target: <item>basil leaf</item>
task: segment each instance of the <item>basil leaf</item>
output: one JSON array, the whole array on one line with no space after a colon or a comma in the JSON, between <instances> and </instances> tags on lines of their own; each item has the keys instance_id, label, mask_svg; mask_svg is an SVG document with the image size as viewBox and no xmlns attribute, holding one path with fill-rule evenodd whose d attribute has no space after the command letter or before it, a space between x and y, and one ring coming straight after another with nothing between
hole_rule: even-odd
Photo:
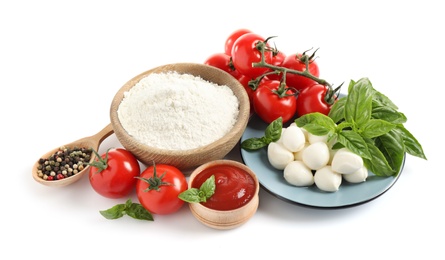
<instances>
[{"instance_id":1,"label":"basil leaf","mask_svg":"<svg viewBox=\"0 0 445 260\"><path fill-rule=\"evenodd\" d=\"M394 110L398 110L398 107L385 95L378 91L374 89L373 98L373 102L375 102L379 104L380 106L389 107L393 109Z\"/></svg>"},{"instance_id":2,"label":"basil leaf","mask_svg":"<svg viewBox=\"0 0 445 260\"><path fill-rule=\"evenodd\" d=\"M265 133L265 135L261 137L255 137L244 140L241 144L241 148L247 150L251 151L258 150L268 145L269 143L277 141L280 139L282 132L282 118L280 117L270 123L266 128Z\"/></svg>"},{"instance_id":3,"label":"basil leaf","mask_svg":"<svg viewBox=\"0 0 445 260\"><path fill-rule=\"evenodd\" d=\"M327 135L328 135L333 132L328 128L324 126L316 124L317 123L312 123L301 126L310 133L314 135L320 136Z\"/></svg>"},{"instance_id":4,"label":"basil leaf","mask_svg":"<svg viewBox=\"0 0 445 260\"><path fill-rule=\"evenodd\" d=\"M397 125L395 131L402 137L405 148L405 152L406 152L412 155L423 159L427 159L425 154L421 145L413 135L402 125Z\"/></svg>"},{"instance_id":5,"label":"basil leaf","mask_svg":"<svg viewBox=\"0 0 445 260\"><path fill-rule=\"evenodd\" d=\"M338 133L337 134L337 141L343 145L347 148L352 152L355 153L365 159L371 159L371 154L369 153L367 145L365 141L359 134L352 130L344 130Z\"/></svg>"},{"instance_id":6,"label":"basil leaf","mask_svg":"<svg viewBox=\"0 0 445 260\"><path fill-rule=\"evenodd\" d=\"M133 218L141 220L146 220L153 221L153 217L151 213L142 206L141 204L137 203L132 203L131 199L128 199L125 204L118 204L109 209L101 211L99 211L101 215L108 219L115 219L123 217L125 215L127 215Z\"/></svg>"},{"instance_id":7,"label":"basil leaf","mask_svg":"<svg viewBox=\"0 0 445 260\"><path fill-rule=\"evenodd\" d=\"M392 123L397 124L405 123L407 120L406 116L404 114L389 106L386 106L374 101L373 100L372 111L372 118L379 119L381 119Z\"/></svg>"},{"instance_id":8,"label":"basil leaf","mask_svg":"<svg viewBox=\"0 0 445 260\"><path fill-rule=\"evenodd\" d=\"M344 121L342 122L341 123L337 125L337 132L340 131L342 131L344 129L349 130L353 129L354 124L353 123L349 123L349 122Z\"/></svg>"},{"instance_id":9,"label":"basil leaf","mask_svg":"<svg viewBox=\"0 0 445 260\"><path fill-rule=\"evenodd\" d=\"M372 159L364 159L365 166L375 174L376 176L380 176L385 177L394 175L394 172L383 153L381 152L379 148L375 146L373 141L369 139L365 139L369 151L371 155Z\"/></svg>"},{"instance_id":10,"label":"basil leaf","mask_svg":"<svg viewBox=\"0 0 445 260\"><path fill-rule=\"evenodd\" d=\"M124 214L124 213L126 206L125 204L118 204L106 210L99 211L101 215L108 219L116 219L121 218Z\"/></svg>"},{"instance_id":11,"label":"basil leaf","mask_svg":"<svg viewBox=\"0 0 445 260\"><path fill-rule=\"evenodd\" d=\"M198 203L202 200L200 200L199 191L200 193L199 189L195 188L190 188L182 192L177 197L186 202L193 203Z\"/></svg>"},{"instance_id":12,"label":"basil leaf","mask_svg":"<svg viewBox=\"0 0 445 260\"><path fill-rule=\"evenodd\" d=\"M195 188L190 188L182 192L178 195L178 198L186 202L191 203L196 203L205 202L214 194L216 187L215 180L215 176L213 175L207 179L200 187L199 189Z\"/></svg>"},{"instance_id":13,"label":"basil leaf","mask_svg":"<svg viewBox=\"0 0 445 260\"><path fill-rule=\"evenodd\" d=\"M345 106L345 120L348 122L353 123L359 128L367 122L371 118L372 104L372 99L374 90L370 81L366 78L363 78L353 84L352 80L348 89L348 93L347 100Z\"/></svg>"},{"instance_id":14,"label":"basil leaf","mask_svg":"<svg viewBox=\"0 0 445 260\"><path fill-rule=\"evenodd\" d=\"M265 137L269 140L273 142L278 141L281 136L282 130L282 118L280 117L270 123L267 127L265 131Z\"/></svg>"},{"instance_id":15,"label":"basil leaf","mask_svg":"<svg viewBox=\"0 0 445 260\"><path fill-rule=\"evenodd\" d=\"M326 135L330 133L334 133L335 132L337 127L334 121L329 117L323 114L316 112L312 113L306 114L300 117L295 120L296 125L305 129L312 134L320 136L321 135Z\"/></svg>"},{"instance_id":16,"label":"basil leaf","mask_svg":"<svg viewBox=\"0 0 445 260\"><path fill-rule=\"evenodd\" d=\"M393 175L400 171L402 165L404 160L405 153L405 149L402 137L395 130L391 130L391 131L379 137L375 138L375 144L383 154L387 160L389 164L393 170Z\"/></svg>"},{"instance_id":17,"label":"basil leaf","mask_svg":"<svg viewBox=\"0 0 445 260\"><path fill-rule=\"evenodd\" d=\"M360 133L362 137L367 138L372 138L380 136L386 133L395 128L396 125L380 119L371 119L363 125L360 130L361 131Z\"/></svg>"},{"instance_id":18,"label":"basil leaf","mask_svg":"<svg viewBox=\"0 0 445 260\"><path fill-rule=\"evenodd\" d=\"M130 207L126 209L126 214L131 217L135 219L142 220L154 221L152 214L147 210L140 204L136 203L132 203Z\"/></svg>"},{"instance_id":19,"label":"basil leaf","mask_svg":"<svg viewBox=\"0 0 445 260\"><path fill-rule=\"evenodd\" d=\"M215 180L215 176L213 175L210 177L201 185L200 190L203 194L205 198L204 202L214 194L216 187Z\"/></svg>"},{"instance_id":20,"label":"basil leaf","mask_svg":"<svg viewBox=\"0 0 445 260\"><path fill-rule=\"evenodd\" d=\"M328 115L334 122L338 124L340 121L344 120L345 116L345 104L347 100L347 97L342 97L335 102L331 108L331 109Z\"/></svg>"},{"instance_id":21,"label":"basil leaf","mask_svg":"<svg viewBox=\"0 0 445 260\"><path fill-rule=\"evenodd\" d=\"M260 149L268 145L269 143L264 136L260 138L251 138L244 140L241 144L241 148L252 151Z\"/></svg>"},{"instance_id":22,"label":"basil leaf","mask_svg":"<svg viewBox=\"0 0 445 260\"><path fill-rule=\"evenodd\" d=\"M344 147L344 145L339 142L337 142L332 146L332 150L336 150L340 149Z\"/></svg>"}]
</instances>

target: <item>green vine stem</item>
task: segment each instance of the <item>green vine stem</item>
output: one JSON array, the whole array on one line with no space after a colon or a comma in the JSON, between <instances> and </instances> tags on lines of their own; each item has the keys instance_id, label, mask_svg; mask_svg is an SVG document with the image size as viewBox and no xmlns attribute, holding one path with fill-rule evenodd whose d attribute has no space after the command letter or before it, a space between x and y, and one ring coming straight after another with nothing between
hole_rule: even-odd
<instances>
[{"instance_id":1,"label":"green vine stem","mask_svg":"<svg viewBox=\"0 0 445 260\"><path fill-rule=\"evenodd\" d=\"M302 59L305 63L306 68L304 71L300 71L287 68L270 64L265 61L265 52L268 51L277 52L276 48L271 49L267 45L267 41L273 37L268 37L264 42L260 41L256 43L256 48L260 51L261 55L261 60L258 62L252 64L253 67L262 67L271 69L272 71L264 74L253 80L249 84L250 87L255 90L259 83L265 76L273 74L282 74L282 78L281 82L280 87L276 93L281 97L285 96L286 90L286 74L291 73L303 76L313 80L316 82L329 88L329 93L334 93L338 91L339 87L334 90L333 89L331 84L325 80L317 77L313 75L309 72L309 64L315 53L309 57L304 53Z\"/></svg>"}]
</instances>

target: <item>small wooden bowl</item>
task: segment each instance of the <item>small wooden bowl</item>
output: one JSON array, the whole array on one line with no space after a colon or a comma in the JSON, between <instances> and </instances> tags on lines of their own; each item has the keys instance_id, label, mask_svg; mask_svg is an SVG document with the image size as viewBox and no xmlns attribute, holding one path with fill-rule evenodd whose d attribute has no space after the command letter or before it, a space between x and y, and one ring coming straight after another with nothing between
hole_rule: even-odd
<instances>
[{"instance_id":1,"label":"small wooden bowl","mask_svg":"<svg viewBox=\"0 0 445 260\"><path fill-rule=\"evenodd\" d=\"M250 175L253 179L255 183L255 191L254 195L248 203L238 208L230 210L217 210L209 208L199 203L189 203L189 207L195 218L206 226L216 229L232 229L240 226L245 223L256 213L259 203L259 182L254 172L249 167L239 162L230 160L226 160L215 160L202 165L194 170L190 176L188 184L188 188L191 188L195 177L208 168L218 166L229 166L240 169Z\"/></svg>"},{"instance_id":2,"label":"small wooden bowl","mask_svg":"<svg viewBox=\"0 0 445 260\"><path fill-rule=\"evenodd\" d=\"M152 165L153 161L157 164L162 163L172 165L182 170L189 170L212 160L221 159L228 154L239 141L245 129L249 119L250 107L249 99L243 86L232 76L224 71L208 65L191 63L178 63L174 64L169 64L157 67L142 73L136 76L123 85L117 93L112 101L110 112L111 122L116 136L122 145L128 150L133 153L138 160L146 165ZM124 129L120 122L117 111L126 91L130 89L143 78L152 73L164 73L171 71L175 71L181 74L189 74L200 77L205 80L221 85L226 85L232 90L239 101L239 113L237 121L229 133L223 137L205 146L187 150L168 150L150 146L139 142Z\"/></svg>"}]
</instances>

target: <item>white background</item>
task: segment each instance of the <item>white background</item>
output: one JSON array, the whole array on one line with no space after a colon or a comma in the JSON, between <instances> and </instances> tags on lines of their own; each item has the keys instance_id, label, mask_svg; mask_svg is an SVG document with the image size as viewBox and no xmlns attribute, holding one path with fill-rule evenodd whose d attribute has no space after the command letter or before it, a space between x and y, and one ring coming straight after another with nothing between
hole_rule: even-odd
<instances>
[{"instance_id":1,"label":"white background","mask_svg":"<svg viewBox=\"0 0 445 260\"><path fill-rule=\"evenodd\" d=\"M443 116L445 42L443 38L444 17L438 1L385 1L385 3L350 1L222 1L23 1L17 0L0 3L1 166L1 191L0 252L2 259L18 259L31 254L35 259L78 259L84 257L100 259L193 259L201 258L212 259L285 259L333 259L384 259L409 257L413 259L443 259L444 208L443 129L439 126ZM71 186L62 188L50 188L37 183L31 178L31 167L38 158L52 148L96 133L109 122L109 107L114 94L127 80L144 71L163 64L179 62L202 62L214 52L223 52L225 38L237 28L247 28L264 36L279 36L274 40L280 50L288 54L319 47L318 60L322 77L336 84L368 76L375 88L390 97L408 117L407 127L423 145L428 161L408 156L401 178L386 194L364 205L340 210L323 210L300 207L280 200L262 190L259 209L250 221L236 229L224 231L210 229L196 221L186 206L174 215L155 216L155 222L145 222L126 217L113 221L104 219L98 211L126 201L105 199L94 192L85 178ZM102 145L100 151L120 145L113 134Z\"/></svg>"}]
</instances>

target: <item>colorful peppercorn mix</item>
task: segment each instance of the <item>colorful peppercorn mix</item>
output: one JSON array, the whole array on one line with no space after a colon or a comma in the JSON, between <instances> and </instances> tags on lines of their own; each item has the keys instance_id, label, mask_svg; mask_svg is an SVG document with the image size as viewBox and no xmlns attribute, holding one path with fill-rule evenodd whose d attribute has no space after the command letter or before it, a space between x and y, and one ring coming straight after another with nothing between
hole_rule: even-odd
<instances>
[{"instance_id":1,"label":"colorful peppercorn mix","mask_svg":"<svg viewBox=\"0 0 445 260\"><path fill-rule=\"evenodd\" d=\"M60 147L59 150L52 155L48 158L40 158L38 168L38 176L45 180L51 181L52 180L58 180L66 178L76 174L84 169L87 165L91 159L92 153L92 148L82 148L76 147L70 148L64 147Z\"/></svg>"}]
</instances>

